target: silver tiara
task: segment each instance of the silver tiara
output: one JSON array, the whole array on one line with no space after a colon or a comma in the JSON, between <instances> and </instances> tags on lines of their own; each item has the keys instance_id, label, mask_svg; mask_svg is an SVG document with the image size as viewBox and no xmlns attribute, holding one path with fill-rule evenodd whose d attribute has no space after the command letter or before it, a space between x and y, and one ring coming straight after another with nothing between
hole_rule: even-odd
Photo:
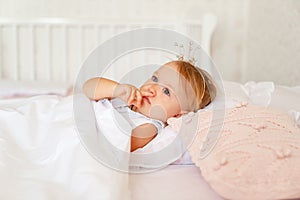
<instances>
[{"instance_id":1,"label":"silver tiara","mask_svg":"<svg viewBox=\"0 0 300 200\"><path fill-rule=\"evenodd\" d=\"M176 41L174 45L178 47L179 49L179 54L175 57L177 57L179 61L180 60L188 62L194 65L197 61L197 59L195 57L195 51L196 53L197 49L201 49L201 47L200 46L196 46L194 49L193 44L193 43L194 42L190 41L188 46L187 53L186 50L183 44L178 44Z\"/></svg>"}]
</instances>

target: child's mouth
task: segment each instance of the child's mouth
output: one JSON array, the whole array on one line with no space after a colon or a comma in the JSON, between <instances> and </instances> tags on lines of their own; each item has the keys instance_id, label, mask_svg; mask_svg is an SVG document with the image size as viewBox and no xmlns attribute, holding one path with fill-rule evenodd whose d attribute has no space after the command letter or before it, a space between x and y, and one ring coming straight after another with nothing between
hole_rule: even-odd
<instances>
[{"instance_id":1,"label":"child's mouth","mask_svg":"<svg viewBox=\"0 0 300 200\"><path fill-rule=\"evenodd\" d=\"M151 103L148 97L144 96L143 95L143 100L144 100L149 104L151 105Z\"/></svg>"}]
</instances>

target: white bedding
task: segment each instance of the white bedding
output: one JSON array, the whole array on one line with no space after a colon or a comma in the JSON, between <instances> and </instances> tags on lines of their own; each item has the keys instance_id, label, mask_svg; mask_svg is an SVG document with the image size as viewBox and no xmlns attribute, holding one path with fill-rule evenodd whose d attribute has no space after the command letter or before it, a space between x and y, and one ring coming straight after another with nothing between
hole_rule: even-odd
<instances>
[{"instance_id":1,"label":"white bedding","mask_svg":"<svg viewBox=\"0 0 300 200\"><path fill-rule=\"evenodd\" d=\"M66 83L56 82L52 82L50 83L46 81L17 81L4 79L0 79L0 99L18 98L27 97L38 95L45 95L50 94L62 96L66 96L70 94L72 90L72 88L70 84Z\"/></svg>"},{"instance_id":2,"label":"white bedding","mask_svg":"<svg viewBox=\"0 0 300 200\"><path fill-rule=\"evenodd\" d=\"M128 178L127 174L121 173L103 166L90 156L81 144L75 128L72 110L72 97L63 98L58 96L53 95L51 96L40 96L10 100L0 100L0 199L15 200L21 200L36 199L40 200L53 199L59 199L64 200L69 199L110 200L129 199L128 184Z\"/></svg>"},{"instance_id":3,"label":"white bedding","mask_svg":"<svg viewBox=\"0 0 300 200\"><path fill-rule=\"evenodd\" d=\"M179 165L171 165L159 171L153 173L130 175L120 173L105 167L92 158L83 147L76 132L73 118L72 97L60 97L56 95L44 95L29 98L7 99L0 99L0 199L37 199L41 200L46 199L101 199L105 200L118 199L131 199L135 200L160 199L194 199L217 200L221 199L207 184L202 178L200 172L195 165L184 165L184 162ZM300 92L300 87L293 87L275 86L269 83L263 88L258 84L243 85L232 82L225 82L226 97L228 101L226 107L242 101L249 101L255 104L256 98L260 98L259 103L265 106L273 106L291 113L296 122L299 117L300 106L299 102Z\"/></svg>"},{"instance_id":4,"label":"white bedding","mask_svg":"<svg viewBox=\"0 0 300 200\"><path fill-rule=\"evenodd\" d=\"M132 191L132 200L195 200L223 200L217 193L213 191L201 175L199 168L194 165L171 165L167 167L155 172L143 174L132 174L129 178L130 188Z\"/></svg>"}]
</instances>

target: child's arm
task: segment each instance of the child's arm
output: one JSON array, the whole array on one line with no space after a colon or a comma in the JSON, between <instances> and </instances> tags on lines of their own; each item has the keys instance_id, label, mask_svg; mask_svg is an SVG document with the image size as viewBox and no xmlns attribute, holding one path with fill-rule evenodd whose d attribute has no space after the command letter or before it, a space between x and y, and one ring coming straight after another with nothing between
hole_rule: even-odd
<instances>
[{"instance_id":1,"label":"child's arm","mask_svg":"<svg viewBox=\"0 0 300 200\"><path fill-rule=\"evenodd\" d=\"M93 100L98 100L106 98L112 98L113 96L113 94L116 88L119 83L116 82L105 78L96 77L98 78L94 78L90 79L84 83L83 88L83 90L87 97Z\"/></svg>"},{"instance_id":2,"label":"child's arm","mask_svg":"<svg viewBox=\"0 0 300 200\"><path fill-rule=\"evenodd\" d=\"M157 128L152 124L145 124L141 125L132 130L131 139L131 152L136 150L136 149L144 147L147 144L153 139L154 139L157 134Z\"/></svg>"},{"instance_id":3,"label":"child's arm","mask_svg":"<svg viewBox=\"0 0 300 200\"><path fill-rule=\"evenodd\" d=\"M99 100L107 98L108 99L117 98L117 97L123 100L128 104L126 105L135 105L136 107L140 107L142 101L142 97L141 93L135 86L128 84L119 84L119 83L112 80L100 77L96 77L98 78L94 78L87 80L83 86L83 90L87 97L93 100Z\"/></svg>"},{"instance_id":4,"label":"child's arm","mask_svg":"<svg viewBox=\"0 0 300 200\"><path fill-rule=\"evenodd\" d=\"M139 90L135 87L131 85L127 84L120 84L117 82L104 78L97 77L99 78L93 78L85 82L84 87L83 85L83 90L87 97L93 100L98 100L106 98L109 99L115 98L117 97L123 99L129 105L134 105L138 107L142 104L142 95ZM137 127L132 130L131 139L131 152L139 148L143 147L151 141L157 134L157 128L152 124L144 124Z\"/></svg>"}]
</instances>

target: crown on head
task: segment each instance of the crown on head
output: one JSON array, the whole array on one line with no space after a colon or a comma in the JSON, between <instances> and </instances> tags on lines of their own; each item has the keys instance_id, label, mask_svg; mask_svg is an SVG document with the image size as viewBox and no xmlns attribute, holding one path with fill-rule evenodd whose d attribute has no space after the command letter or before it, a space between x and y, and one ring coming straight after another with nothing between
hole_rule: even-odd
<instances>
[{"instance_id":1,"label":"crown on head","mask_svg":"<svg viewBox=\"0 0 300 200\"><path fill-rule=\"evenodd\" d=\"M177 55L178 60L180 60L188 62L194 65L195 65L196 61L197 61L195 57L195 53L197 49L201 49L200 46L195 46L197 47L193 48L193 42L191 41L190 40L189 45L186 53L186 50L183 44L178 44L176 41L174 45L178 47L179 49L179 55ZM186 58L185 56L186 54Z\"/></svg>"}]
</instances>

